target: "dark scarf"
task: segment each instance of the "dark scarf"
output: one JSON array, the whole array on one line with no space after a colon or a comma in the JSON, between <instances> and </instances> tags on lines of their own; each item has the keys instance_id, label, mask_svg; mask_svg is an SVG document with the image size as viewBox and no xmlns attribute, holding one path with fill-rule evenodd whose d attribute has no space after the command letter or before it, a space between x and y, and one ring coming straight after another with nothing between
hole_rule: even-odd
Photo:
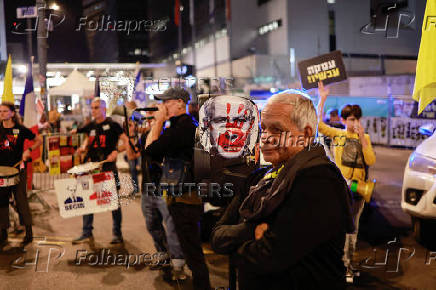
<instances>
[{"instance_id":1,"label":"dark scarf","mask_svg":"<svg viewBox=\"0 0 436 290\"><path fill-rule=\"evenodd\" d=\"M348 187L341 173L334 163L332 163L326 155L322 146L306 147L285 163L276 178L264 178L259 181L257 185L251 187L248 195L243 202L239 210L240 216L247 221L258 222L270 216L281 204L286 198L288 193L291 191L294 180L298 172L303 169L324 165L329 165L336 173L339 179L343 184L345 193L342 199L343 201L344 214L347 221L347 232L351 232L354 228L352 220L351 209L350 210L351 201Z\"/></svg>"}]
</instances>

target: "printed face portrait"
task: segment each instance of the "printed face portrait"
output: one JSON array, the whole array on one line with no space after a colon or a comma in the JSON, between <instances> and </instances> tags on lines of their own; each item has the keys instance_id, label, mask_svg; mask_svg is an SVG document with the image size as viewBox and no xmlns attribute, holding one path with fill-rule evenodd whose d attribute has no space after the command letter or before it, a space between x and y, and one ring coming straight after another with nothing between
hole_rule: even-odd
<instances>
[{"instance_id":1,"label":"printed face portrait","mask_svg":"<svg viewBox=\"0 0 436 290\"><path fill-rule=\"evenodd\" d=\"M220 155L225 158L237 158L251 153L257 141L259 131L258 126L259 119L256 105L246 98L235 96L224 96L226 95L209 98L200 109L199 115L200 125L200 137L203 148L208 152L213 148Z\"/></svg>"}]
</instances>

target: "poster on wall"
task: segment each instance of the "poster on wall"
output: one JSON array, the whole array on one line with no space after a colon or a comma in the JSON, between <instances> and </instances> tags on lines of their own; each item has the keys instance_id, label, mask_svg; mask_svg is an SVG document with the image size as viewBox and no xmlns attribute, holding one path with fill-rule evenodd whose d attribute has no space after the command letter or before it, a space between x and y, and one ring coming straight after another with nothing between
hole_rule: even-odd
<instances>
[{"instance_id":1,"label":"poster on wall","mask_svg":"<svg viewBox=\"0 0 436 290\"><path fill-rule=\"evenodd\" d=\"M418 103L412 100L407 100L397 99L393 101L393 116L396 117L406 117L413 118L414 103Z\"/></svg>"},{"instance_id":2,"label":"poster on wall","mask_svg":"<svg viewBox=\"0 0 436 290\"><path fill-rule=\"evenodd\" d=\"M343 62L342 55L341 51L337 50L327 54L321 55L317 57L305 60L298 62L298 69L299 69L302 87L307 90L318 87L318 82L322 80L325 85L346 80L347 78L345 67Z\"/></svg>"},{"instance_id":3,"label":"poster on wall","mask_svg":"<svg viewBox=\"0 0 436 290\"><path fill-rule=\"evenodd\" d=\"M434 100L424 108L424 110L418 116L418 102L414 101L413 104L413 110L411 116L411 117L415 118L426 119L436 119L436 100Z\"/></svg>"},{"instance_id":4,"label":"poster on wall","mask_svg":"<svg viewBox=\"0 0 436 290\"><path fill-rule=\"evenodd\" d=\"M419 133L419 128L423 125L431 123L436 127L436 120L416 119L412 118L392 117L391 120L391 138L390 145L397 146L415 147L419 145L427 137Z\"/></svg>"},{"instance_id":5,"label":"poster on wall","mask_svg":"<svg viewBox=\"0 0 436 290\"><path fill-rule=\"evenodd\" d=\"M365 132L370 135L371 141L372 144L376 144L387 145L388 143L388 122L386 117L362 117L361 122L365 129Z\"/></svg>"},{"instance_id":6,"label":"poster on wall","mask_svg":"<svg viewBox=\"0 0 436 290\"><path fill-rule=\"evenodd\" d=\"M58 137L49 137L48 140L48 144L49 148L48 152L49 164L49 174L52 175L56 175L61 173L60 166L60 138Z\"/></svg>"}]
</instances>

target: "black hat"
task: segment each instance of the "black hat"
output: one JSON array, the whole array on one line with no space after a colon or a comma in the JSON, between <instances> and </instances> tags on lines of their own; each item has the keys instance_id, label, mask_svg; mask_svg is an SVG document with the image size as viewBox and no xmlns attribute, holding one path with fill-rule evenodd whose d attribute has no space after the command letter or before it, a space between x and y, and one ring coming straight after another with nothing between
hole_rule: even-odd
<instances>
[{"instance_id":1,"label":"black hat","mask_svg":"<svg viewBox=\"0 0 436 290\"><path fill-rule=\"evenodd\" d=\"M190 99L190 95L185 89L178 87L174 87L176 88L170 88L166 90L163 94L155 96L155 99L159 100L163 100L163 101L167 100L176 99L181 99L186 103L188 103Z\"/></svg>"}]
</instances>

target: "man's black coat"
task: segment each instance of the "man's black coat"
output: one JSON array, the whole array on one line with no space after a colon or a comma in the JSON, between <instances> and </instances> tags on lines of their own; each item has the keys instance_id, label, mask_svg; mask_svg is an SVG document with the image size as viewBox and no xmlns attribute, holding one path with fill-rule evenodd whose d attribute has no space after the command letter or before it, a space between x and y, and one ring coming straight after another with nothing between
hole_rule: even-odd
<instances>
[{"instance_id":1,"label":"man's black coat","mask_svg":"<svg viewBox=\"0 0 436 290\"><path fill-rule=\"evenodd\" d=\"M245 195L236 196L213 231L211 239L212 248L218 253L231 255L231 259L236 265L238 269L239 289L337 289L344 288L345 282L345 268L342 260L346 229L349 222L344 214L344 197L348 194L340 174L329 165L322 165L300 170L297 174L291 190L286 194L286 198L276 211L265 220L269 227L260 240L254 240L254 230L257 224L241 221L238 210ZM248 185L254 185L262 178L265 171L259 170L253 176Z\"/></svg>"}]
</instances>

